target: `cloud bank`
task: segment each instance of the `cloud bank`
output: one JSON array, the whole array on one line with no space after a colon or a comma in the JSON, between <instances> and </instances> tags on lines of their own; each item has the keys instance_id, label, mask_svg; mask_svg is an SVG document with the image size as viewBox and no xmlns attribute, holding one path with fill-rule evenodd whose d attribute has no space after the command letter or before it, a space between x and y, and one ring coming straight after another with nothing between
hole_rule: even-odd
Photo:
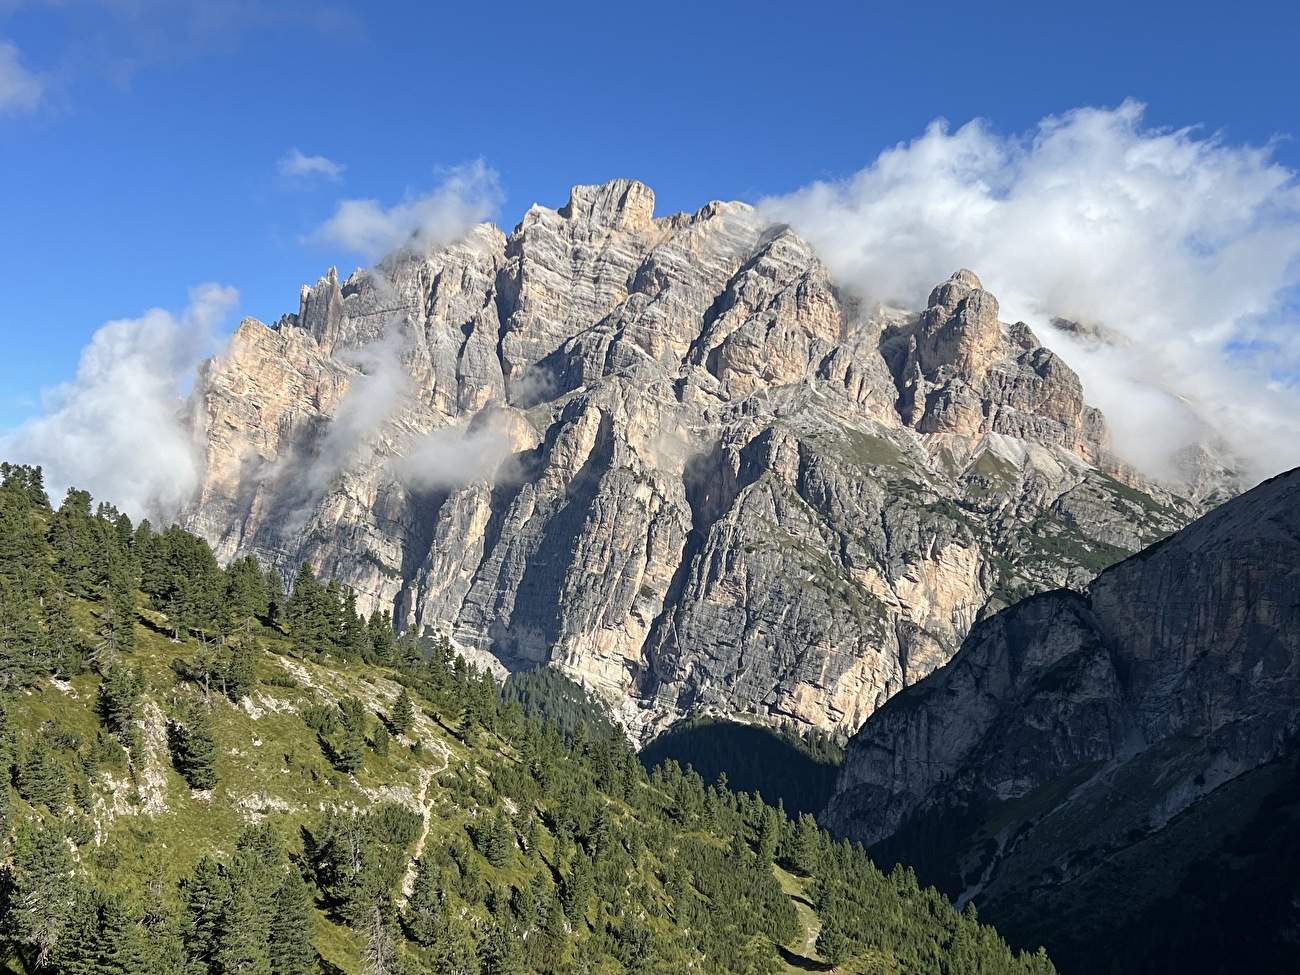
<instances>
[{"instance_id":1,"label":"cloud bank","mask_svg":"<svg viewBox=\"0 0 1300 975\"><path fill-rule=\"evenodd\" d=\"M201 457L185 424L183 395L198 363L217 349L217 329L238 301L236 289L208 283L190 291L190 304L178 318L164 309L152 309L139 318L110 321L99 329L81 354L75 379L45 394L42 414L0 437L0 455L11 461L43 465L52 501L57 505L65 488L75 485L137 517L171 518L198 486Z\"/></svg>"},{"instance_id":2,"label":"cloud bank","mask_svg":"<svg viewBox=\"0 0 1300 975\"><path fill-rule=\"evenodd\" d=\"M295 147L278 160L278 171L281 176L300 184L309 184L319 179L338 182L347 166L320 155L307 156Z\"/></svg>"},{"instance_id":3,"label":"cloud bank","mask_svg":"<svg viewBox=\"0 0 1300 975\"><path fill-rule=\"evenodd\" d=\"M22 64L22 57L19 48L11 41L0 39L0 114L21 114L33 111L41 104L45 88L41 81Z\"/></svg>"},{"instance_id":4,"label":"cloud bank","mask_svg":"<svg viewBox=\"0 0 1300 975\"><path fill-rule=\"evenodd\" d=\"M1001 302L1003 321L1025 320L1081 374L1089 398L1109 416L1118 452L1152 473L1169 474L1171 451L1191 439L1229 444L1249 480L1300 462L1300 179L1273 159L1272 148L1239 146L1192 128L1169 130L1146 127L1141 103L1129 101L1115 109L1084 108L1044 119L1028 134L1003 135L978 119L953 131L940 120L915 140L883 152L872 164L842 182L821 182L759 205L769 218L790 224L817 248L840 283L870 301L922 308L930 289L959 267L970 267ZM1121 333L1131 344L1117 347L1063 335L1047 323L1057 316Z\"/></svg>"},{"instance_id":5,"label":"cloud bank","mask_svg":"<svg viewBox=\"0 0 1300 975\"><path fill-rule=\"evenodd\" d=\"M439 187L426 195L408 195L399 203L387 208L374 199L350 199L339 202L333 215L306 239L311 242L333 245L362 256L371 264L398 248L419 251L453 242L463 236L474 226L493 217L502 200L498 174L480 160L450 170Z\"/></svg>"}]
</instances>

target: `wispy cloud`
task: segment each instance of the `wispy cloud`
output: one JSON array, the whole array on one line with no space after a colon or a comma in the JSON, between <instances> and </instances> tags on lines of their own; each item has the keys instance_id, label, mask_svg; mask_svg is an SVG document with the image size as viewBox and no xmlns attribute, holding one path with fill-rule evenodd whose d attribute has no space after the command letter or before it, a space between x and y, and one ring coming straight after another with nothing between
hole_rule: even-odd
<instances>
[{"instance_id":1,"label":"wispy cloud","mask_svg":"<svg viewBox=\"0 0 1300 975\"><path fill-rule=\"evenodd\" d=\"M388 208L375 199L350 199L339 202L333 215L313 233L307 237L307 241L339 247L374 262L395 249L424 250L431 246L447 244L461 238L474 226L492 217L502 202L498 173L479 160L448 171L442 183L432 192L422 195L409 194L400 202Z\"/></svg>"},{"instance_id":2,"label":"wispy cloud","mask_svg":"<svg viewBox=\"0 0 1300 975\"><path fill-rule=\"evenodd\" d=\"M769 217L791 224L815 245L840 281L870 300L921 307L930 288L958 267L971 267L1001 302L1004 320L1026 320L1082 374L1089 397L1107 412L1119 452L1156 473L1168 473L1170 452L1191 439L1229 443L1252 477L1300 463L1300 331L1293 297L1300 282L1300 178L1274 160L1271 147L1243 147L1192 128L1168 130L1145 126L1142 105L1131 100L1115 109L1086 108L1047 118L1026 135L1002 135L980 120L953 131L940 120L915 140L883 152L872 164L842 182L814 184L789 196L761 202ZM1046 324L1057 316L1122 333L1132 344L1119 348L1071 338Z\"/></svg>"},{"instance_id":3,"label":"wispy cloud","mask_svg":"<svg viewBox=\"0 0 1300 975\"><path fill-rule=\"evenodd\" d=\"M248 35L287 28L323 33L364 30L364 24L339 3L308 0L170 0L49 0L43 3L0 0L0 19L26 6L39 6L46 15L42 43L44 62L34 71L24 68L13 42L0 40L0 112L29 111L41 102L58 103L68 98L71 87L88 76L127 88L140 70L157 65L227 54L238 47Z\"/></svg>"},{"instance_id":4,"label":"wispy cloud","mask_svg":"<svg viewBox=\"0 0 1300 975\"><path fill-rule=\"evenodd\" d=\"M44 86L41 80L23 65L21 52L16 44L8 40L0 39L0 114L24 114L36 110L43 100Z\"/></svg>"},{"instance_id":5,"label":"wispy cloud","mask_svg":"<svg viewBox=\"0 0 1300 975\"><path fill-rule=\"evenodd\" d=\"M309 184L318 180L337 181L341 178L346 166L321 155L307 156L295 147L279 159L278 170L280 175L301 185Z\"/></svg>"},{"instance_id":6,"label":"wispy cloud","mask_svg":"<svg viewBox=\"0 0 1300 975\"><path fill-rule=\"evenodd\" d=\"M0 455L12 461L43 465L52 494L71 485L84 488L136 516L171 517L198 486L200 459L183 415L183 395L199 361L216 350L216 330L239 300L235 289L208 283L192 290L190 304L178 317L163 309L152 309L139 318L110 321L100 328L82 352L75 379L44 394L43 414L0 436Z\"/></svg>"}]
</instances>

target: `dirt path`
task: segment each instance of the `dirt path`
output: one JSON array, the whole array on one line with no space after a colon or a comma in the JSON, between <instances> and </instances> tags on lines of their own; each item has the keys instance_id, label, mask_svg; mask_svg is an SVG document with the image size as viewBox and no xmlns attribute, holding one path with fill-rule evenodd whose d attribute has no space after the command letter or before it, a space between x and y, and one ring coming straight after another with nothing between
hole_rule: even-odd
<instances>
[{"instance_id":1,"label":"dirt path","mask_svg":"<svg viewBox=\"0 0 1300 975\"><path fill-rule=\"evenodd\" d=\"M414 849L412 857L401 885L401 895L397 907L403 907L413 892L417 870L416 865L423 852L431 828L432 814L432 802L428 796L429 786L436 776L448 768L450 757L450 749L442 741L435 741L434 746L442 758L442 767L435 770L422 770L420 777L420 786L419 805L423 814L423 827Z\"/></svg>"}]
</instances>

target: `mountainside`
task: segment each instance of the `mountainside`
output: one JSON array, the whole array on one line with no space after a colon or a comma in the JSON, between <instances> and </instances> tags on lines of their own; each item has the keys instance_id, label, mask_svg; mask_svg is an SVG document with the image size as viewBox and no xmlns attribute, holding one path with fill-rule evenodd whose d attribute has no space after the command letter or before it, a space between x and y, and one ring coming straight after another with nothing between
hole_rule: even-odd
<instances>
[{"instance_id":1,"label":"mountainside","mask_svg":"<svg viewBox=\"0 0 1300 975\"><path fill-rule=\"evenodd\" d=\"M840 294L811 248L785 226L767 224L747 205L713 203L694 214L654 218L651 190L631 181L575 188L563 209L531 208L511 235L483 225L458 244L424 253L399 252L340 283L334 272L302 292L299 311L270 327L246 319L225 354L204 364L189 402L194 431L206 448L204 480L184 519L225 560L249 553L288 572L304 561L355 589L363 609L389 608L399 626L434 627L479 661L512 671L552 663L623 706L623 722L647 735L683 713L746 711L807 726L850 731L887 698L949 659L976 618L1033 591L1087 582L1101 568L1184 525L1198 509L1150 483L1109 454L1104 418L1084 403L1078 377L1022 324L999 324L997 302L967 270L938 286L923 312L864 309Z\"/></svg>"},{"instance_id":2,"label":"mountainside","mask_svg":"<svg viewBox=\"0 0 1300 975\"><path fill-rule=\"evenodd\" d=\"M1229 502L1168 539L1100 574L1085 594L1057 591L1030 598L977 625L950 665L889 701L851 740L824 823L836 834L864 842L882 857L900 856L960 899L976 897L986 917L1046 941L1068 971L1093 971L1128 943L1141 948L1111 970L1141 971L1179 959L1176 971L1232 971L1251 961L1270 971L1300 964L1300 888L1291 851L1300 829L1300 793L1295 736L1300 717L1300 472L1292 470Z\"/></svg>"},{"instance_id":3,"label":"mountainside","mask_svg":"<svg viewBox=\"0 0 1300 975\"><path fill-rule=\"evenodd\" d=\"M857 849L830 840L807 814L792 820L754 797L711 785L671 762L647 772L620 733L596 736L577 717L590 707L580 689L546 673L503 702L492 679L453 655L445 640L397 638L381 613L360 621L347 591L301 572L290 592L251 558L220 569L205 543L175 527L158 533L75 490L52 511L36 469L0 465L0 971L8 975L558 975L572 972L757 975L818 970L950 973L952 962L991 975L1054 975L1044 952L1013 954L992 928L956 910L904 868L883 874ZM573 733L523 712L556 708Z\"/></svg>"}]
</instances>

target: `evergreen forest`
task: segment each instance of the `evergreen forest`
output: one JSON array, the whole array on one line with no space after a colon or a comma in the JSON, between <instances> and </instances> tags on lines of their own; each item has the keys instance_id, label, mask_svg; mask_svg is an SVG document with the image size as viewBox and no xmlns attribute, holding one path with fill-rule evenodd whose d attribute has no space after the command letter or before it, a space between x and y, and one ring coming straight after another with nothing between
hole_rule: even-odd
<instances>
[{"instance_id":1,"label":"evergreen forest","mask_svg":"<svg viewBox=\"0 0 1300 975\"><path fill-rule=\"evenodd\" d=\"M648 771L598 707L545 672L498 689L491 675L466 663L443 637L397 633L386 613L358 614L356 594L300 565L289 573L244 557L222 568L204 541L174 526L140 524L83 491L70 490L56 508L47 497L39 468L0 464L0 879L0 972L125 975L415 973L764 973L819 971L982 975L1054 972L1044 951L1015 953L971 906L961 913L904 867L877 868L859 847L832 841L812 820L669 759Z\"/></svg>"}]
</instances>

